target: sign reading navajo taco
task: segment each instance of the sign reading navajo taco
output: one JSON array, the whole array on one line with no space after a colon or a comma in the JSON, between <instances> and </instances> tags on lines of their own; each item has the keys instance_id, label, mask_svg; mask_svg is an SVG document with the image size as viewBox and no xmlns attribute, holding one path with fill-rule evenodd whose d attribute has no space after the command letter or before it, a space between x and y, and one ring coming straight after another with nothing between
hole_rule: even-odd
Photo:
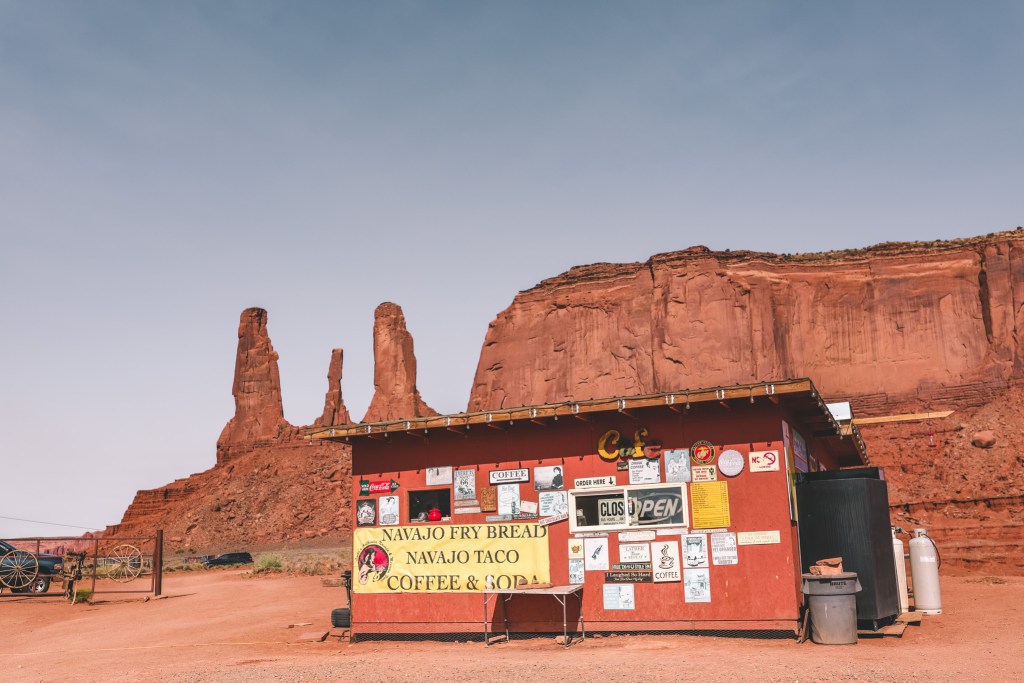
<instances>
[{"instance_id":1,"label":"sign reading navajo taco","mask_svg":"<svg viewBox=\"0 0 1024 683\"><path fill-rule=\"evenodd\" d=\"M547 528L533 524L479 524L475 525L409 526L386 528L357 528L354 532L354 563L357 569L353 589L356 593L387 593L476 592L487 589L513 588L522 580L528 583L550 583Z\"/></svg>"}]
</instances>

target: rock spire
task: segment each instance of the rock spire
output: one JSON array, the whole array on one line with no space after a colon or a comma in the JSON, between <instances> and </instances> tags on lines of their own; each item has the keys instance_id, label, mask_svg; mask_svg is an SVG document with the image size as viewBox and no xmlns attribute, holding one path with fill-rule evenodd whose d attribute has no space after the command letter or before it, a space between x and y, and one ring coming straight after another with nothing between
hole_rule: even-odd
<instances>
[{"instance_id":1,"label":"rock spire","mask_svg":"<svg viewBox=\"0 0 1024 683\"><path fill-rule=\"evenodd\" d=\"M434 415L438 414L424 402L416 386L416 361L411 334L407 331L406 322L401 307L394 303L386 302L379 305L375 311L374 332L374 376L375 392L363 422L373 422Z\"/></svg>"},{"instance_id":2,"label":"rock spire","mask_svg":"<svg viewBox=\"0 0 1024 683\"><path fill-rule=\"evenodd\" d=\"M314 426L328 426L350 423L351 419L343 399L341 385L343 358L343 349L337 348L332 350L328 373L328 388L325 398L323 415L314 422Z\"/></svg>"}]
</instances>

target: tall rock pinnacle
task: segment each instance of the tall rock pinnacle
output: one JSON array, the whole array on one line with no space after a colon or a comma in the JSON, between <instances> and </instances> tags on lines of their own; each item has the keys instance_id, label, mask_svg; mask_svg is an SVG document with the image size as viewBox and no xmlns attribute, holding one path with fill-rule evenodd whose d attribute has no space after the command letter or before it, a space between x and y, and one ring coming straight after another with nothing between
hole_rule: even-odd
<instances>
[{"instance_id":1,"label":"tall rock pinnacle","mask_svg":"<svg viewBox=\"0 0 1024 683\"><path fill-rule=\"evenodd\" d=\"M231 447L244 444L265 443L282 437L286 431L295 431L284 419L278 363L278 355L274 350L267 331L267 311L260 308L250 308L242 311L238 332L238 344L232 393L235 400L235 415L226 425L218 440L218 462L222 461Z\"/></svg>"},{"instance_id":2,"label":"tall rock pinnacle","mask_svg":"<svg viewBox=\"0 0 1024 683\"><path fill-rule=\"evenodd\" d=\"M340 347L332 350L331 358L328 373L328 390L325 396L324 414L314 422L314 426L326 426L351 423L351 418L343 400L341 386L343 358L343 351Z\"/></svg>"},{"instance_id":3,"label":"tall rock pinnacle","mask_svg":"<svg viewBox=\"0 0 1024 683\"><path fill-rule=\"evenodd\" d=\"M394 303L384 302L375 309L374 336L374 376L375 392L363 422L371 422L437 415L422 399L416 386L416 363L412 337L408 331L401 307Z\"/></svg>"}]
</instances>

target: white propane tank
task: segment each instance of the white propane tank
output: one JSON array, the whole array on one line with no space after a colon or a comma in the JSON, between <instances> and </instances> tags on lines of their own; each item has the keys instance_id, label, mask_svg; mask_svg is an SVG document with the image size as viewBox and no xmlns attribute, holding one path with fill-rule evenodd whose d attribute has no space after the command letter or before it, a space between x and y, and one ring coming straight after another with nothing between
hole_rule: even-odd
<instances>
[{"instance_id":1,"label":"white propane tank","mask_svg":"<svg viewBox=\"0 0 1024 683\"><path fill-rule=\"evenodd\" d=\"M914 530L914 537L909 541L910 551L910 558L916 611L926 614L941 614L942 610L939 577L939 556L937 547L927 534L925 529L919 528Z\"/></svg>"},{"instance_id":2,"label":"white propane tank","mask_svg":"<svg viewBox=\"0 0 1024 683\"><path fill-rule=\"evenodd\" d=\"M903 541L897 537L897 528L892 525L892 540L896 574L897 578L900 610L901 614L909 612L908 582L907 584L905 551ZM903 533L902 528L898 532Z\"/></svg>"}]
</instances>

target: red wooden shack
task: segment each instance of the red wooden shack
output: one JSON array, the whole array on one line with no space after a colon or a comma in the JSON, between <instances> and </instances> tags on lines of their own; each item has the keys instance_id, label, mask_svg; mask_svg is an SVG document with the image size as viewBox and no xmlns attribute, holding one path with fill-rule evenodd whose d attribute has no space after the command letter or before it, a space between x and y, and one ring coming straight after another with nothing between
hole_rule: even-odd
<instances>
[{"instance_id":1,"label":"red wooden shack","mask_svg":"<svg viewBox=\"0 0 1024 683\"><path fill-rule=\"evenodd\" d=\"M793 630L801 613L798 511L793 490L795 473L868 464L864 445L854 425L835 419L809 379L573 402L315 429L310 438L343 441L352 445L351 519L354 537L352 627L355 638L384 634L478 633L482 626L524 632L562 632L562 607L548 595L522 595L485 602L483 591L551 586L580 586L579 601L567 600L570 631L582 618L588 631Z\"/></svg>"}]
</instances>

